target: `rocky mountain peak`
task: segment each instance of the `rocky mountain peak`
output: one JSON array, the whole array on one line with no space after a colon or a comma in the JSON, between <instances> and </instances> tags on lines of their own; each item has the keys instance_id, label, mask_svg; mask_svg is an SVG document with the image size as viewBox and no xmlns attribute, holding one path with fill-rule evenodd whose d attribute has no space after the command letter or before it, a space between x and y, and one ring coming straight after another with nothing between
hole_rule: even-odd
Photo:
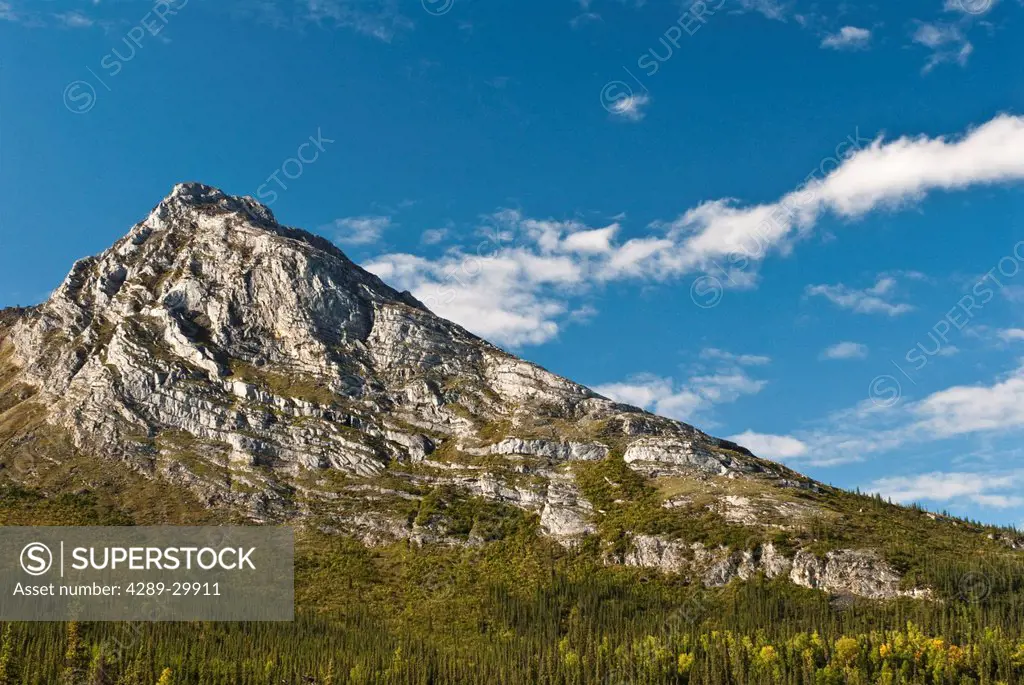
<instances>
[{"instance_id":1,"label":"rocky mountain peak","mask_svg":"<svg viewBox=\"0 0 1024 685\"><path fill-rule=\"evenodd\" d=\"M103 254L77 261L61 287L39 308L39 318L91 339L98 337L97 353L110 343L106 338L123 324L134 321L163 322L163 337L175 341L177 351L220 377L226 372L211 361L212 349L231 359L247 350L264 349L267 359L296 366L310 372L327 372L326 362L336 355L329 349L364 338L369 332L373 307L391 306L424 309L412 296L395 291L351 262L336 246L319 236L278 224L270 210L251 198L230 196L211 186L192 183L179 185L141 222Z\"/></svg>"},{"instance_id":2,"label":"rocky mountain peak","mask_svg":"<svg viewBox=\"0 0 1024 685\"><path fill-rule=\"evenodd\" d=\"M423 457L427 445L506 450L510 440L529 438L539 416L584 435L578 423L601 425L613 436L664 436L712 470L755 469L740 452L718 454L719 443L687 426L615 404L585 388L503 352L452 323L436 317L407 293L399 293L353 263L334 245L319 236L278 224L270 210L250 198L233 197L211 186L187 182L178 186L143 220L105 252L79 261L49 300L18 320L6 337L23 377L53 399L52 417L75 434L83 447L94 441L110 452L148 469L161 449L150 442L169 430L187 433L196 439L232 445L230 460L251 465L264 462L290 472L351 464L358 473L375 472L413 452ZM317 419L316 442L297 450L289 412ZM362 431L358 446L331 443L340 407L346 408L345 423ZM604 454L610 446L578 448L561 439L550 452ZM638 453L654 460L665 448L637 444ZM391 440L384 433L399 436L398 422L413 430Z\"/></svg>"},{"instance_id":3,"label":"rocky mountain peak","mask_svg":"<svg viewBox=\"0 0 1024 685\"><path fill-rule=\"evenodd\" d=\"M196 182L187 182L175 185L168 196L158 205L157 211L170 205L175 204L196 207L207 205L211 205L219 207L225 211L239 212L248 214L255 219L271 225L278 225L270 208L250 197L239 197L229 195L217 188Z\"/></svg>"},{"instance_id":4,"label":"rocky mountain peak","mask_svg":"<svg viewBox=\"0 0 1024 685\"><path fill-rule=\"evenodd\" d=\"M611 509L643 505L650 521L635 532L635 551L610 553L609 561L666 567L693 553L694 547L656 534L692 517L717 516L723 526L759 526L764 521L812 516L814 507L792 504L786 491L817 491L818 485L737 445L708 436L693 427L608 400L585 387L515 357L434 314L407 293L400 293L358 266L325 238L279 224L265 205L200 183L180 184L142 221L102 254L80 260L46 303L27 310L6 310L0 318L0 438L24 445L39 430L58 431L80 452L116 460L139 472L190 490L210 507L226 507L257 521L300 520L356 535L368 543L407 538L424 542L465 543L441 518L423 513L424 502L472 497L537 520L541 532L569 545L586 535L606 534ZM758 569L761 557L701 549L698 555L719 580ZM776 557L772 573L790 567Z\"/></svg>"},{"instance_id":5,"label":"rocky mountain peak","mask_svg":"<svg viewBox=\"0 0 1024 685\"><path fill-rule=\"evenodd\" d=\"M175 185L170 192L153 210L147 218L133 229L136 240L143 239L149 231L170 229L188 231L216 230L223 228L225 222L236 225L240 224L251 230L262 230L290 239L304 242L317 249L329 253L346 262L347 258L333 243L315 234L280 225L270 208L250 196L232 196L218 188L200 183L190 182ZM204 221L203 217L217 219Z\"/></svg>"}]
</instances>

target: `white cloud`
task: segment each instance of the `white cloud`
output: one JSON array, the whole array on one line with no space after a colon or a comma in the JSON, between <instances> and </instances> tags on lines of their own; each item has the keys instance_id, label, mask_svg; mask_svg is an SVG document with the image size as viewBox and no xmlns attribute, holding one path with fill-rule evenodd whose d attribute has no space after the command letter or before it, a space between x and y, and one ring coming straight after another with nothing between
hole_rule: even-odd
<instances>
[{"instance_id":1,"label":"white cloud","mask_svg":"<svg viewBox=\"0 0 1024 685\"><path fill-rule=\"evenodd\" d=\"M677 386L672 379L642 374L632 377L624 382L599 385L594 388L596 392L616 401L650 410L656 414L687 422L698 410L706 405L706 400L687 386Z\"/></svg>"},{"instance_id":2,"label":"white cloud","mask_svg":"<svg viewBox=\"0 0 1024 685\"><path fill-rule=\"evenodd\" d=\"M557 336L560 329L559 319L573 317L574 310L568 304L574 295L582 294L588 286L608 276L607 264L618 248L612 241L619 228L617 224L593 229L577 221L540 220L524 217L516 210L502 210L485 219L485 225L478 231L485 237L476 241L472 253L456 247L434 261L412 255L394 254L379 257L364 266L396 287L409 290L436 313L466 326L476 333L501 344L516 346L543 343Z\"/></svg>"},{"instance_id":3,"label":"white cloud","mask_svg":"<svg viewBox=\"0 0 1024 685\"><path fill-rule=\"evenodd\" d=\"M491 227L491 239L479 243L476 254L453 249L437 260L399 254L380 257L363 266L395 287L408 290L439 315L467 326L475 333L498 343L516 346L543 343L557 336L560 329L558 320L567 315L569 294L584 282L588 262L563 254L553 254L517 246L513 242L513 235L499 227ZM521 219L514 213L514 218L496 215L495 220L521 224Z\"/></svg>"},{"instance_id":4,"label":"white cloud","mask_svg":"<svg viewBox=\"0 0 1024 685\"><path fill-rule=\"evenodd\" d=\"M578 323L584 323L588 322L598 315L598 311L593 305L586 304L576 309L569 313L569 320Z\"/></svg>"},{"instance_id":5,"label":"white cloud","mask_svg":"<svg viewBox=\"0 0 1024 685\"><path fill-rule=\"evenodd\" d=\"M760 13L766 18L778 21L785 21L788 9L787 6L778 0L739 0L739 5L742 11L750 11Z\"/></svg>"},{"instance_id":6,"label":"white cloud","mask_svg":"<svg viewBox=\"0 0 1024 685\"><path fill-rule=\"evenodd\" d=\"M893 317L912 311L913 306L902 303L893 303L886 298L893 296L898 282L892 276L882 276L872 287L865 289L854 289L843 284L831 285L813 285L807 287L806 292L807 296L823 296L837 306L841 308L864 314L883 314Z\"/></svg>"},{"instance_id":7,"label":"white cloud","mask_svg":"<svg viewBox=\"0 0 1024 685\"><path fill-rule=\"evenodd\" d=\"M947 437L985 431L1001 431L1024 428L1024 366L1020 366L1005 379L990 386L979 385L953 387L933 394L911 407L919 421L914 428L935 437Z\"/></svg>"},{"instance_id":8,"label":"white cloud","mask_svg":"<svg viewBox=\"0 0 1024 685\"><path fill-rule=\"evenodd\" d=\"M311 24L348 29L389 43L397 36L414 28L415 24L410 17L402 13L399 0L227 0L222 3L233 16L250 19L276 28L291 29L302 29ZM57 12L29 11L24 8L33 4L28 0L13 3L8 0L0 0L0 21L14 21L28 26L39 27L57 26L67 28L86 28L98 25L107 28L116 26L118 22L92 18L80 10ZM113 10L118 5L131 6L131 2L115 3L102 3L98 0L62 4L69 5L73 4L109 7ZM123 21L138 21L139 16L123 16ZM35 5L57 4L36 1Z\"/></svg>"},{"instance_id":9,"label":"white cloud","mask_svg":"<svg viewBox=\"0 0 1024 685\"><path fill-rule=\"evenodd\" d=\"M843 50L862 49L867 47L870 43L872 36L871 30L852 26L846 26L841 28L839 32L828 35L821 41L821 47L836 50Z\"/></svg>"},{"instance_id":10,"label":"white cloud","mask_svg":"<svg viewBox=\"0 0 1024 685\"><path fill-rule=\"evenodd\" d=\"M16 11L11 3L3 0L0 0L0 21L21 22L26 21L26 18L21 15Z\"/></svg>"},{"instance_id":11,"label":"white cloud","mask_svg":"<svg viewBox=\"0 0 1024 685\"><path fill-rule=\"evenodd\" d=\"M991 11L1000 0L946 0L944 8L947 11L956 12L960 12L968 15L981 16Z\"/></svg>"},{"instance_id":12,"label":"white cloud","mask_svg":"<svg viewBox=\"0 0 1024 685\"><path fill-rule=\"evenodd\" d=\"M732 402L744 395L750 395L757 394L767 385L767 381L753 379L743 371L737 369L730 372L722 372L709 375L697 376L692 377L689 382L699 395L705 398L709 403L716 404Z\"/></svg>"},{"instance_id":13,"label":"white cloud","mask_svg":"<svg viewBox=\"0 0 1024 685\"><path fill-rule=\"evenodd\" d=\"M609 110L612 115L632 122L640 122L646 115L645 109L650 104L650 97L645 94L638 94L621 97L609 105Z\"/></svg>"},{"instance_id":14,"label":"white cloud","mask_svg":"<svg viewBox=\"0 0 1024 685\"><path fill-rule=\"evenodd\" d=\"M785 459L798 460L814 466L827 467L863 461L872 455L894 449L904 444L907 438L895 428L904 415L895 408L883 409L866 400L857 406L831 413L808 428L791 431L788 436L808 446L804 453L791 455Z\"/></svg>"},{"instance_id":15,"label":"white cloud","mask_svg":"<svg viewBox=\"0 0 1024 685\"><path fill-rule=\"evenodd\" d=\"M413 22L399 11L396 0L302 0L305 13L297 17L298 20L344 27L385 42L391 42L399 32L414 28Z\"/></svg>"},{"instance_id":16,"label":"white cloud","mask_svg":"<svg viewBox=\"0 0 1024 685\"><path fill-rule=\"evenodd\" d=\"M941 47L950 43L956 43L960 42L964 39L961 31L956 25L946 24L919 23L912 37L915 42L933 49Z\"/></svg>"},{"instance_id":17,"label":"white cloud","mask_svg":"<svg viewBox=\"0 0 1024 685\"><path fill-rule=\"evenodd\" d=\"M369 245L379 241L384 231L393 225L391 218L386 216L361 216L338 219L328 226L323 226L319 230L330 233L333 229L334 241L343 245Z\"/></svg>"},{"instance_id":18,"label":"white cloud","mask_svg":"<svg viewBox=\"0 0 1024 685\"><path fill-rule=\"evenodd\" d=\"M940 64L954 62L964 67L974 50L973 45L966 37L960 27L954 24L948 24L920 22L912 35L912 41L930 49L931 54L923 70L926 74ZM971 2L974 0L964 0L964 2Z\"/></svg>"},{"instance_id":19,"label":"white cloud","mask_svg":"<svg viewBox=\"0 0 1024 685\"><path fill-rule=\"evenodd\" d=\"M1007 508L1024 505L1024 499L1016 494L1024 482L1024 471L1016 471L1006 474L951 472L935 472L906 477L891 477L877 480L869 486L870 490L902 503L910 503L926 501L943 502L966 500L982 506L997 508Z\"/></svg>"},{"instance_id":20,"label":"white cloud","mask_svg":"<svg viewBox=\"0 0 1024 685\"><path fill-rule=\"evenodd\" d=\"M1005 329L998 332L998 337L1005 342L1011 342L1024 341L1024 329L1018 328L1012 328L1010 329Z\"/></svg>"},{"instance_id":21,"label":"white cloud","mask_svg":"<svg viewBox=\"0 0 1024 685\"><path fill-rule=\"evenodd\" d=\"M757 456L768 459L779 460L802 457L808 453L810 446L795 437L756 433L749 430L743 433L729 437L729 440L747 448Z\"/></svg>"},{"instance_id":22,"label":"white cloud","mask_svg":"<svg viewBox=\"0 0 1024 685\"><path fill-rule=\"evenodd\" d=\"M868 148L857 153L827 177L820 185L824 202L842 216L858 216L881 206L897 206L912 200L920 200L928 191L964 189L971 186L1021 180L1024 176L1024 157L1016 153L1024 143L1024 117L1000 115L955 141L944 138L902 138L883 145L879 139Z\"/></svg>"},{"instance_id":23,"label":"white cloud","mask_svg":"<svg viewBox=\"0 0 1024 685\"><path fill-rule=\"evenodd\" d=\"M701 355L702 359L717 361L714 369L694 372L685 382L677 382L672 379L649 374L638 374L622 382L594 386L595 391L617 401L641 407L663 416L683 421L692 421L696 415L709 411L713 406L735 402L743 396L757 394L767 385L767 381L751 378L736 362L741 359L753 360L753 365L759 365L766 358L731 354L717 349L708 349Z\"/></svg>"},{"instance_id":24,"label":"white cloud","mask_svg":"<svg viewBox=\"0 0 1024 685\"><path fill-rule=\"evenodd\" d=\"M70 11L68 12L55 14L54 16L63 26L71 28L87 28L93 26L95 22L93 19L78 11Z\"/></svg>"},{"instance_id":25,"label":"white cloud","mask_svg":"<svg viewBox=\"0 0 1024 685\"><path fill-rule=\"evenodd\" d=\"M900 208L937 190L951 190L1024 180L1024 117L1001 115L959 138L904 137L889 142L851 137L840 146L850 148L821 164L822 176L812 174L809 182L771 203L746 207L729 198L704 202L671 221L651 224L651 234L619 241L620 226L588 227L577 221L533 220L514 210L504 210L485 220L485 229L495 238L481 248L479 240L431 261L407 254L384 254L365 266L401 289L408 289L437 312L498 343L537 344L557 336L561 322L573 308L573 298L604 283L626 280L663 281L698 271L726 259L730 287L751 287L757 283L757 264L773 252L788 253L796 241L810 235L820 217L829 212L851 220L881 208ZM895 316L910 310L910 305L891 302L891 276L884 276L873 287L860 292L840 286L821 286L820 295L858 302L854 306Z\"/></svg>"},{"instance_id":26,"label":"white cloud","mask_svg":"<svg viewBox=\"0 0 1024 685\"><path fill-rule=\"evenodd\" d=\"M866 399L853 407L831 413L810 428L791 431L791 436L809 445L808 462L819 467L861 461L875 454L884 453L912 444L920 444L962 436L992 437L1002 435L1014 436L1024 431L1024 364L1002 379L989 385L959 386L938 391L918 401L910 401L905 398L895 403L886 402L891 396L886 392L879 392L876 399ZM885 390L896 387L896 378L890 378Z\"/></svg>"},{"instance_id":27,"label":"white cloud","mask_svg":"<svg viewBox=\"0 0 1024 685\"><path fill-rule=\"evenodd\" d=\"M846 218L857 218L880 208L895 208L921 199L932 190L952 190L1024 179L1024 157L1014 152L1024 146L1024 117L1000 115L955 141L945 138L905 137L886 143L880 137L865 147L857 139L855 149L843 153L844 160L827 159L836 166L823 178L815 178L773 203L743 207L729 199L711 201L690 210L670 225L670 236L680 242L672 250L658 256L658 265L666 269L684 272L712 260L738 254L753 262L761 261L771 249L789 250L791 238L808 235L822 214L830 212Z\"/></svg>"},{"instance_id":28,"label":"white cloud","mask_svg":"<svg viewBox=\"0 0 1024 685\"><path fill-rule=\"evenodd\" d=\"M424 231L421 236L421 243L429 245L434 245L444 241L448 237L449 229L445 228L440 228L438 229L429 229Z\"/></svg>"},{"instance_id":29,"label":"white cloud","mask_svg":"<svg viewBox=\"0 0 1024 685\"><path fill-rule=\"evenodd\" d=\"M840 342L825 349L822 353L821 358L827 360L839 360L862 359L868 357L868 347L862 344L851 342Z\"/></svg>"},{"instance_id":30,"label":"white cloud","mask_svg":"<svg viewBox=\"0 0 1024 685\"><path fill-rule=\"evenodd\" d=\"M568 252L572 252L588 254L610 254L613 250L612 241L620 228L617 223L604 228L591 230L582 230L569 234L562 242L561 248Z\"/></svg>"},{"instance_id":31,"label":"white cloud","mask_svg":"<svg viewBox=\"0 0 1024 685\"><path fill-rule=\"evenodd\" d=\"M716 360L738 364L742 366L762 366L771 363L771 357L760 355L736 354L716 348L704 348L700 354L700 358L706 360Z\"/></svg>"}]
</instances>

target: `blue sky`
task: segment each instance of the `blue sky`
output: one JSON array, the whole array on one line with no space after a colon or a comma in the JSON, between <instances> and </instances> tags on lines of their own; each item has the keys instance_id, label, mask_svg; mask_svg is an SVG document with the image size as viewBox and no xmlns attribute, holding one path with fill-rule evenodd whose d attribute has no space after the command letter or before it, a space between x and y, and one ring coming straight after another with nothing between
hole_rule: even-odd
<instances>
[{"instance_id":1,"label":"blue sky","mask_svg":"<svg viewBox=\"0 0 1024 685\"><path fill-rule=\"evenodd\" d=\"M58 284L75 259L107 248L179 181L196 180L263 199L283 222L320 232L397 287L411 289L435 311L558 373L745 444L819 479L998 523L1024 524L1024 194L1024 61L1017 37L1024 23L1020 0L929 0L867 4L764 0L685 2L590 0L499 3L476 0L96 0L0 0L0 306L37 303Z\"/></svg>"}]
</instances>

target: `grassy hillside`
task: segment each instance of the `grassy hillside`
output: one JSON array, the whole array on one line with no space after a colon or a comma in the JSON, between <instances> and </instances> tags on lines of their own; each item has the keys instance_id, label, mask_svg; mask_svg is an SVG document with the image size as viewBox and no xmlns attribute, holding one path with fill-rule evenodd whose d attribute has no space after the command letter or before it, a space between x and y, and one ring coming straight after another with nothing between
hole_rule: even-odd
<instances>
[{"instance_id":1,"label":"grassy hillside","mask_svg":"<svg viewBox=\"0 0 1024 685\"><path fill-rule=\"evenodd\" d=\"M339 486L377 485L409 497L339 500L312 513L297 533L296 576L297 621L290 624L7 624L0 638L0 683L180 684L377 683L703 683L1024 683L1024 567L1021 554L1001 540L1008 532L826 487L780 489L763 480L673 476L648 479L629 468L615 449L606 460L568 466L594 511L597 533L568 550L539 534L537 516L448 487L429 488L411 481L421 466L393 464L376 479L333 476ZM144 477L113 461L79 453L65 436L46 426L32 392L4 375L4 349L0 347L0 525L111 525L243 523L231 510L206 508L191 491ZM881 602L836 598L763 577L713 590L694 586L675 575L607 565L606 560L627 546L637 532L746 549L769 541L787 550L802 547L820 554L847 547L876 547L902 573L907 587L929 586L935 600ZM338 507L376 507L463 544L422 546L400 543L370 549L350 537L323 534ZM755 523L711 505L726 500L742 503ZM176 454L188 465L190 441L176 438ZM490 455L486 464L498 471L508 465ZM468 457L451 452L443 456L454 464Z\"/></svg>"},{"instance_id":2,"label":"grassy hillside","mask_svg":"<svg viewBox=\"0 0 1024 685\"><path fill-rule=\"evenodd\" d=\"M499 540L470 548L418 547L400 544L370 550L355 540L300 530L295 570L299 620L291 624L13 624L5 626L0 654L0 683L527 683L1012 683L1024 681L1024 570L1015 557L958 523L944 536L906 537L900 549L939 593L940 601L841 601L779 581L758 580L709 591L654 572L605 566L597 538L570 552L536 535L536 520L522 517L502 528ZM7 484L0 491L0 523L127 525L159 521L198 522L189 494L164 486L152 490L140 477L81 457L39 472L44 486L32 489ZM487 503L472 500L443 503L440 494L424 499L418 516L435 517L448 512L455 527L489 512ZM929 526L935 523L921 512L900 509L892 525ZM850 495L858 505L876 507L880 516L892 517L892 505ZM976 540L974 547L955 550L956 541ZM148 494L127 499L128 491Z\"/></svg>"}]
</instances>

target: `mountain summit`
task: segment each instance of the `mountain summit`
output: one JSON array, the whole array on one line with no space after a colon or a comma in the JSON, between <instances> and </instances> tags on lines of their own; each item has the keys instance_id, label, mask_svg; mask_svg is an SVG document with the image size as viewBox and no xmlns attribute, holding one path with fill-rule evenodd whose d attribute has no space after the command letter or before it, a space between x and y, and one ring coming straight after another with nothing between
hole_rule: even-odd
<instances>
[{"instance_id":1,"label":"mountain summit","mask_svg":"<svg viewBox=\"0 0 1024 685\"><path fill-rule=\"evenodd\" d=\"M48 301L36 307L0 312L0 439L8 456L29 445L37 461L4 460L8 478L27 483L38 477L39 459L58 463L88 453L194 494L207 508L228 510L253 522L290 521L352 536L372 545L407 539L423 544L474 545L500 538L511 524L527 525L567 546L596 539L607 563L655 567L717 585L758 573L789 578L800 585L875 597L928 593L901 585L899 572L872 544L873 523L860 526L859 546L822 543L822 527L882 515L854 496L823 486L690 426L625 406L503 351L431 312L408 292L398 292L357 265L322 237L280 225L269 209L250 198L233 197L207 185L179 184L148 216L102 254L80 260ZM68 442L68 450L46 451L33 439L55 432ZM884 505L896 517L927 515ZM932 517L920 525L958 525Z\"/></svg>"}]
</instances>

